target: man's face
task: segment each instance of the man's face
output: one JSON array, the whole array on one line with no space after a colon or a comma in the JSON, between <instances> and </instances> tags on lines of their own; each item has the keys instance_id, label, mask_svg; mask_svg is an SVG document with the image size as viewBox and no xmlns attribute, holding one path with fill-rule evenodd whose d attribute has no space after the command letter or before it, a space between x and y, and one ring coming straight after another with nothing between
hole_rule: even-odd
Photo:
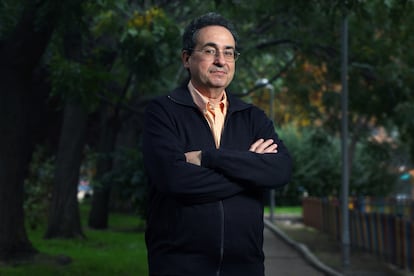
<instances>
[{"instance_id":1,"label":"man's face","mask_svg":"<svg viewBox=\"0 0 414 276\"><path fill-rule=\"evenodd\" d=\"M235 61L225 57L224 51L235 51L235 41L230 31L221 26L208 26L199 30L197 38L197 42L190 56L186 53L183 53L183 61L185 68L190 69L192 84L202 93L208 95L213 91L220 92L226 88L229 85L233 78L235 70ZM215 50L217 55L206 54L205 50Z\"/></svg>"}]
</instances>

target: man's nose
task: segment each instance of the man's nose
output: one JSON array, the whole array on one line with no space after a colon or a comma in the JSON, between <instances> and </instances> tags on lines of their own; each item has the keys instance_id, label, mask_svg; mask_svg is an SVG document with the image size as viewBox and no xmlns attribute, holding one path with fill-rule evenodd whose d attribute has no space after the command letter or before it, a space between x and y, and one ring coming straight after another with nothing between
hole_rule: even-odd
<instances>
[{"instance_id":1,"label":"man's nose","mask_svg":"<svg viewBox=\"0 0 414 276\"><path fill-rule=\"evenodd\" d=\"M215 55L214 60L215 64L222 64L226 63L226 60L223 52L221 51L217 51Z\"/></svg>"}]
</instances>

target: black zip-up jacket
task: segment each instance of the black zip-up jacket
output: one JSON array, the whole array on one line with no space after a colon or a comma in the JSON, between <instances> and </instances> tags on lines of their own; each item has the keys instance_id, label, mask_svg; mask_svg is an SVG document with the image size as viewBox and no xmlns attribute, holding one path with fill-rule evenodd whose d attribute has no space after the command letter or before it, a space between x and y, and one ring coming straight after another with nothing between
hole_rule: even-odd
<instances>
[{"instance_id":1,"label":"black zip-up jacket","mask_svg":"<svg viewBox=\"0 0 414 276\"><path fill-rule=\"evenodd\" d=\"M229 105L222 134L220 148L216 149L214 139L207 121L194 103L190 93L185 86L172 91L168 96L160 97L148 104L145 115L143 142L144 163L148 176L150 189L146 236L149 269L150 275L203 276L264 276L263 231L263 193L266 188L278 188L288 183L291 175L291 159L286 148L275 132L272 123L260 109L244 102L228 93ZM249 151L250 146L260 138L267 139L272 138L278 144L278 152L274 154L260 154ZM202 150L201 166L187 163L184 152Z\"/></svg>"}]
</instances>

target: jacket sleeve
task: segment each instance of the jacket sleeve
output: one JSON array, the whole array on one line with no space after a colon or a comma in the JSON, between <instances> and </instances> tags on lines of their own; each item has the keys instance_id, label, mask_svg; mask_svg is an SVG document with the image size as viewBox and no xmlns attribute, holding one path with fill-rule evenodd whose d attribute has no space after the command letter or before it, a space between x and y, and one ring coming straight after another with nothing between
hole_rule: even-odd
<instances>
[{"instance_id":1,"label":"jacket sleeve","mask_svg":"<svg viewBox=\"0 0 414 276\"><path fill-rule=\"evenodd\" d=\"M212 169L234 181L248 188L279 188L287 184L290 180L292 172L292 161L289 153L282 140L280 140L274 129L273 124L265 115L261 110L253 107L255 131L253 137L255 137L252 143L261 138L266 139L273 139L278 146L277 153L270 153L262 154L250 152L249 149L243 150L220 149L203 151L202 156L202 166L208 168Z\"/></svg>"},{"instance_id":2,"label":"jacket sleeve","mask_svg":"<svg viewBox=\"0 0 414 276\"><path fill-rule=\"evenodd\" d=\"M187 204L203 203L217 201L236 194L244 190L244 188L213 169L194 165L186 162L183 147L180 143L175 123L168 114L163 105L156 101L149 104L146 110L144 124L143 142L142 147L144 159L144 164L150 180L150 185L154 185L159 192L170 195Z\"/></svg>"}]
</instances>

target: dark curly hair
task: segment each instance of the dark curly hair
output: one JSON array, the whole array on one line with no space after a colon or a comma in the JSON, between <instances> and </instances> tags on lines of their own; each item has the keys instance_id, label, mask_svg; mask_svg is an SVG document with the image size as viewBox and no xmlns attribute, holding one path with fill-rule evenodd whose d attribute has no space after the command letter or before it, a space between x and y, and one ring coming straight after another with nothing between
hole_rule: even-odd
<instances>
[{"instance_id":1,"label":"dark curly hair","mask_svg":"<svg viewBox=\"0 0 414 276\"><path fill-rule=\"evenodd\" d=\"M221 15L214 12L210 12L206 14L192 20L187 27L186 27L182 38L183 48L182 50L188 51L190 54L196 43L197 37L199 30L205 27L210 26L220 26L224 27L229 30L233 37L235 41L235 45L237 50L238 39L238 35L233 24L228 20Z\"/></svg>"}]
</instances>

